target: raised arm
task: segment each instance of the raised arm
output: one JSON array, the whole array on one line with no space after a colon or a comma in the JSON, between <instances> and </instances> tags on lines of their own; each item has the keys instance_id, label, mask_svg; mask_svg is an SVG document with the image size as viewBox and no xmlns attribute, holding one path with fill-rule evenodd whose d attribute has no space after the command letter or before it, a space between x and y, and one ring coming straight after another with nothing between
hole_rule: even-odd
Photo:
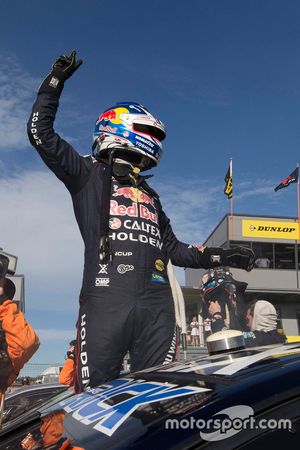
<instances>
[{"instance_id":1,"label":"raised arm","mask_svg":"<svg viewBox=\"0 0 300 450\"><path fill-rule=\"evenodd\" d=\"M89 161L79 155L70 144L63 139L55 132L53 127L56 114L59 103L59 98L64 87L64 83L82 64L82 60L76 61L76 52L73 50L69 56L61 56L54 62L50 73L42 83L38 91L37 98L33 106L32 113L28 122L28 135L31 143L36 149L45 163L66 186L71 191L80 190L89 175Z\"/></svg>"}]
</instances>

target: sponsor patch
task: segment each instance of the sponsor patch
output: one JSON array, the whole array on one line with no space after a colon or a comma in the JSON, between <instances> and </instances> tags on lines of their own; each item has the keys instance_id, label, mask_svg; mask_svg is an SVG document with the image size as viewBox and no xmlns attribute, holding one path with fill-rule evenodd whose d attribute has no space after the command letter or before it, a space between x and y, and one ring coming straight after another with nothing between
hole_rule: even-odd
<instances>
[{"instance_id":1,"label":"sponsor patch","mask_svg":"<svg viewBox=\"0 0 300 450\"><path fill-rule=\"evenodd\" d=\"M122 241L126 241L128 240L134 242L140 242L144 244L148 244L161 250L163 245L163 243L156 239L150 236L142 235L144 234L138 234L136 237L133 232L128 233L124 232L115 233L117 232L112 232L109 236L113 241L117 240Z\"/></svg>"},{"instance_id":2,"label":"sponsor patch","mask_svg":"<svg viewBox=\"0 0 300 450\"><path fill-rule=\"evenodd\" d=\"M152 273L151 281L153 282L165 284L168 284L168 280L163 276L159 273L155 272Z\"/></svg>"},{"instance_id":3,"label":"sponsor patch","mask_svg":"<svg viewBox=\"0 0 300 450\"><path fill-rule=\"evenodd\" d=\"M110 218L109 221L109 228L113 230L119 229L121 227L122 223L120 219L115 217L114 218Z\"/></svg>"},{"instance_id":4,"label":"sponsor patch","mask_svg":"<svg viewBox=\"0 0 300 450\"><path fill-rule=\"evenodd\" d=\"M112 127L108 125L104 126L102 125L101 124L99 128L101 132L102 131L106 131L112 133L116 134L115 133L117 132L117 128L116 127Z\"/></svg>"},{"instance_id":5,"label":"sponsor patch","mask_svg":"<svg viewBox=\"0 0 300 450\"><path fill-rule=\"evenodd\" d=\"M98 274L107 274L108 272L107 273L108 268L108 264L99 264L100 269L99 270Z\"/></svg>"},{"instance_id":6,"label":"sponsor patch","mask_svg":"<svg viewBox=\"0 0 300 450\"><path fill-rule=\"evenodd\" d=\"M195 244L189 245L188 249L189 248L196 248L199 252L203 253L206 247L202 245Z\"/></svg>"},{"instance_id":7,"label":"sponsor patch","mask_svg":"<svg viewBox=\"0 0 300 450\"><path fill-rule=\"evenodd\" d=\"M50 86L54 88L58 88L57 87L59 83L59 79L55 77L52 77L49 83L49 87Z\"/></svg>"},{"instance_id":8,"label":"sponsor patch","mask_svg":"<svg viewBox=\"0 0 300 450\"><path fill-rule=\"evenodd\" d=\"M97 277L95 280L95 286L98 287L108 287L110 282L110 279L108 278L101 278Z\"/></svg>"},{"instance_id":9,"label":"sponsor patch","mask_svg":"<svg viewBox=\"0 0 300 450\"><path fill-rule=\"evenodd\" d=\"M127 206L120 204L115 200L111 200L110 205L110 214L114 216L125 216L139 218L149 221L153 222L154 224L158 225L158 217L156 213L152 212L148 209L146 205L136 203L132 202L130 206Z\"/></svg>"},{"instance_id":10,"label":"sponsor patch","mask_svg":"<svg viewBox=\"0 0 300 450\"><path fill-rule=\"evenodd\" d=\"M163 271L165 267L164 262L160 259L159 259L155 261L155 266L156 270L161 271Z\"/></svg>"},{"instance_id":11,"label":"sponsor patch","mask_svg":"<svg viewBox=\"0 0 300 450\"><path fill-rule=\"evenodd\" d=\"M139 203L152 204L150 205L154 206L154 202L152 198L146 193L142 191L137 188L131 187L119 187L116 185L114 185L114 193L111 195L114 197L124 197L134 202Z\"/></svg>"},{"instance_id":12,"label":"sponsor patch","mask_svg":"<svg viewBox=\"0 0 300 450\"><path fill-rule=\"evenodd\" d=\"M120 264L117 268L118 273L120 274L124 274L129 271L133 271L134 270L134 266L132 265L126 264L128 265L124 264Z\"/></svg>"}]
</instances>

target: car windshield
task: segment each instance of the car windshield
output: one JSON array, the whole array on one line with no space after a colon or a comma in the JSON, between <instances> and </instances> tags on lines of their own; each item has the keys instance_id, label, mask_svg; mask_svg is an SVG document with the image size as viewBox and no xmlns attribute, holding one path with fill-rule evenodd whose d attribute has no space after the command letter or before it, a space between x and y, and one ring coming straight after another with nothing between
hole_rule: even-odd
<instances>
[{"instance_id":1,"label":"car windshield","mask_svg":"<svg viewBox=\"0 0 300 450\"><path fill-rule=\"evenodd\" d=\"M19 421L25 421L30 420L34 416L40 416L40 411L52 406L73 394L73 390L67 388L67 386L63 387L58 385L57 387L48 388L37 390L18 392L8 397L5 402L3 417L3 431L12 426L17 426Z\"/></svg>"}]
</instances>

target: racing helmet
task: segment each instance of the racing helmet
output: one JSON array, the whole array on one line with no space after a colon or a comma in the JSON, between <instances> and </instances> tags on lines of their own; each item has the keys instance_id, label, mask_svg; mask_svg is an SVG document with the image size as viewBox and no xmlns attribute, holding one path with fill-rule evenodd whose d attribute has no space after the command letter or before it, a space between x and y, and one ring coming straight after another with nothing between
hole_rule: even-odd
<instances>
[{"instance_id":1,"label":"racing helmet","mask_svg":"<svg viewBox=\"0 0 300 450\"><path fill-rule=\"evenodd\" d=\"M93 137L94 142L93 147L93 156L96 158L107 158L110 150L114 149L116 156L125 160L137 166L142 170L146 170L157 165L162 157L162 142L166 136L166 132L164 124L153 116L145 107L138 103L134 102L121 102L103 112L96 121Z\"/></svg>"},{"instance_id":2,"label":"racing helmet","mask_svg":"<svg viewBox=\"0 0 300 450\"><path fill-rule=\"evenodd\" d=\"M245 291L247 286L246 282L239 281L234 279L228 267L219 266L213 269L209 269L203 274L200 287L204 300L208 302L212 300L216 300L224 298L224 295L229 298L232 295L238 294L243 295Z\"/></svg>"},{"instance_id":3,"label":"racing helmet","mask_svg":"<svg viewBox=\"0 0 300 450\"><path fill-rule=\"evenodd\" d=\"M232 281L232 277L231 273L227 267L219 267L212 269L208 269L202 276L200 289L205 300L210 300L214 297L215 291L222 284L226 282L224 281L230 282Z\"/></svg>"}]
</instances>

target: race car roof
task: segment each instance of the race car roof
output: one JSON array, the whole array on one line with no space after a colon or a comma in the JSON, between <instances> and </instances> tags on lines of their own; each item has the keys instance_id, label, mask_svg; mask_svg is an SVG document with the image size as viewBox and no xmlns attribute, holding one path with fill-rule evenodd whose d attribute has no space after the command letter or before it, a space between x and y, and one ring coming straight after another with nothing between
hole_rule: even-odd
<instances>
[{"instance_id":1,"label":"race car roof","mask_svg":"<svg viewBox=\"0 0 300 450\"><path fill-rule=\"evenodd\" d=\"M146 379L150 378L159 381L166 381L172 379L172 374L176 374L176 380L180 379L186 382L189 380L201 379L208 381L223 383L234 383L242 377L244 378L252 375L255 370L256 375L261 371L271 370L287 362L289 360L300 360L300 342L291 344L274 345L241 350L211 356L207 355L191 360L180 363L178 362L166 364L141 371L134 374L135 377Z\"/></svg>"}]
</instances>

